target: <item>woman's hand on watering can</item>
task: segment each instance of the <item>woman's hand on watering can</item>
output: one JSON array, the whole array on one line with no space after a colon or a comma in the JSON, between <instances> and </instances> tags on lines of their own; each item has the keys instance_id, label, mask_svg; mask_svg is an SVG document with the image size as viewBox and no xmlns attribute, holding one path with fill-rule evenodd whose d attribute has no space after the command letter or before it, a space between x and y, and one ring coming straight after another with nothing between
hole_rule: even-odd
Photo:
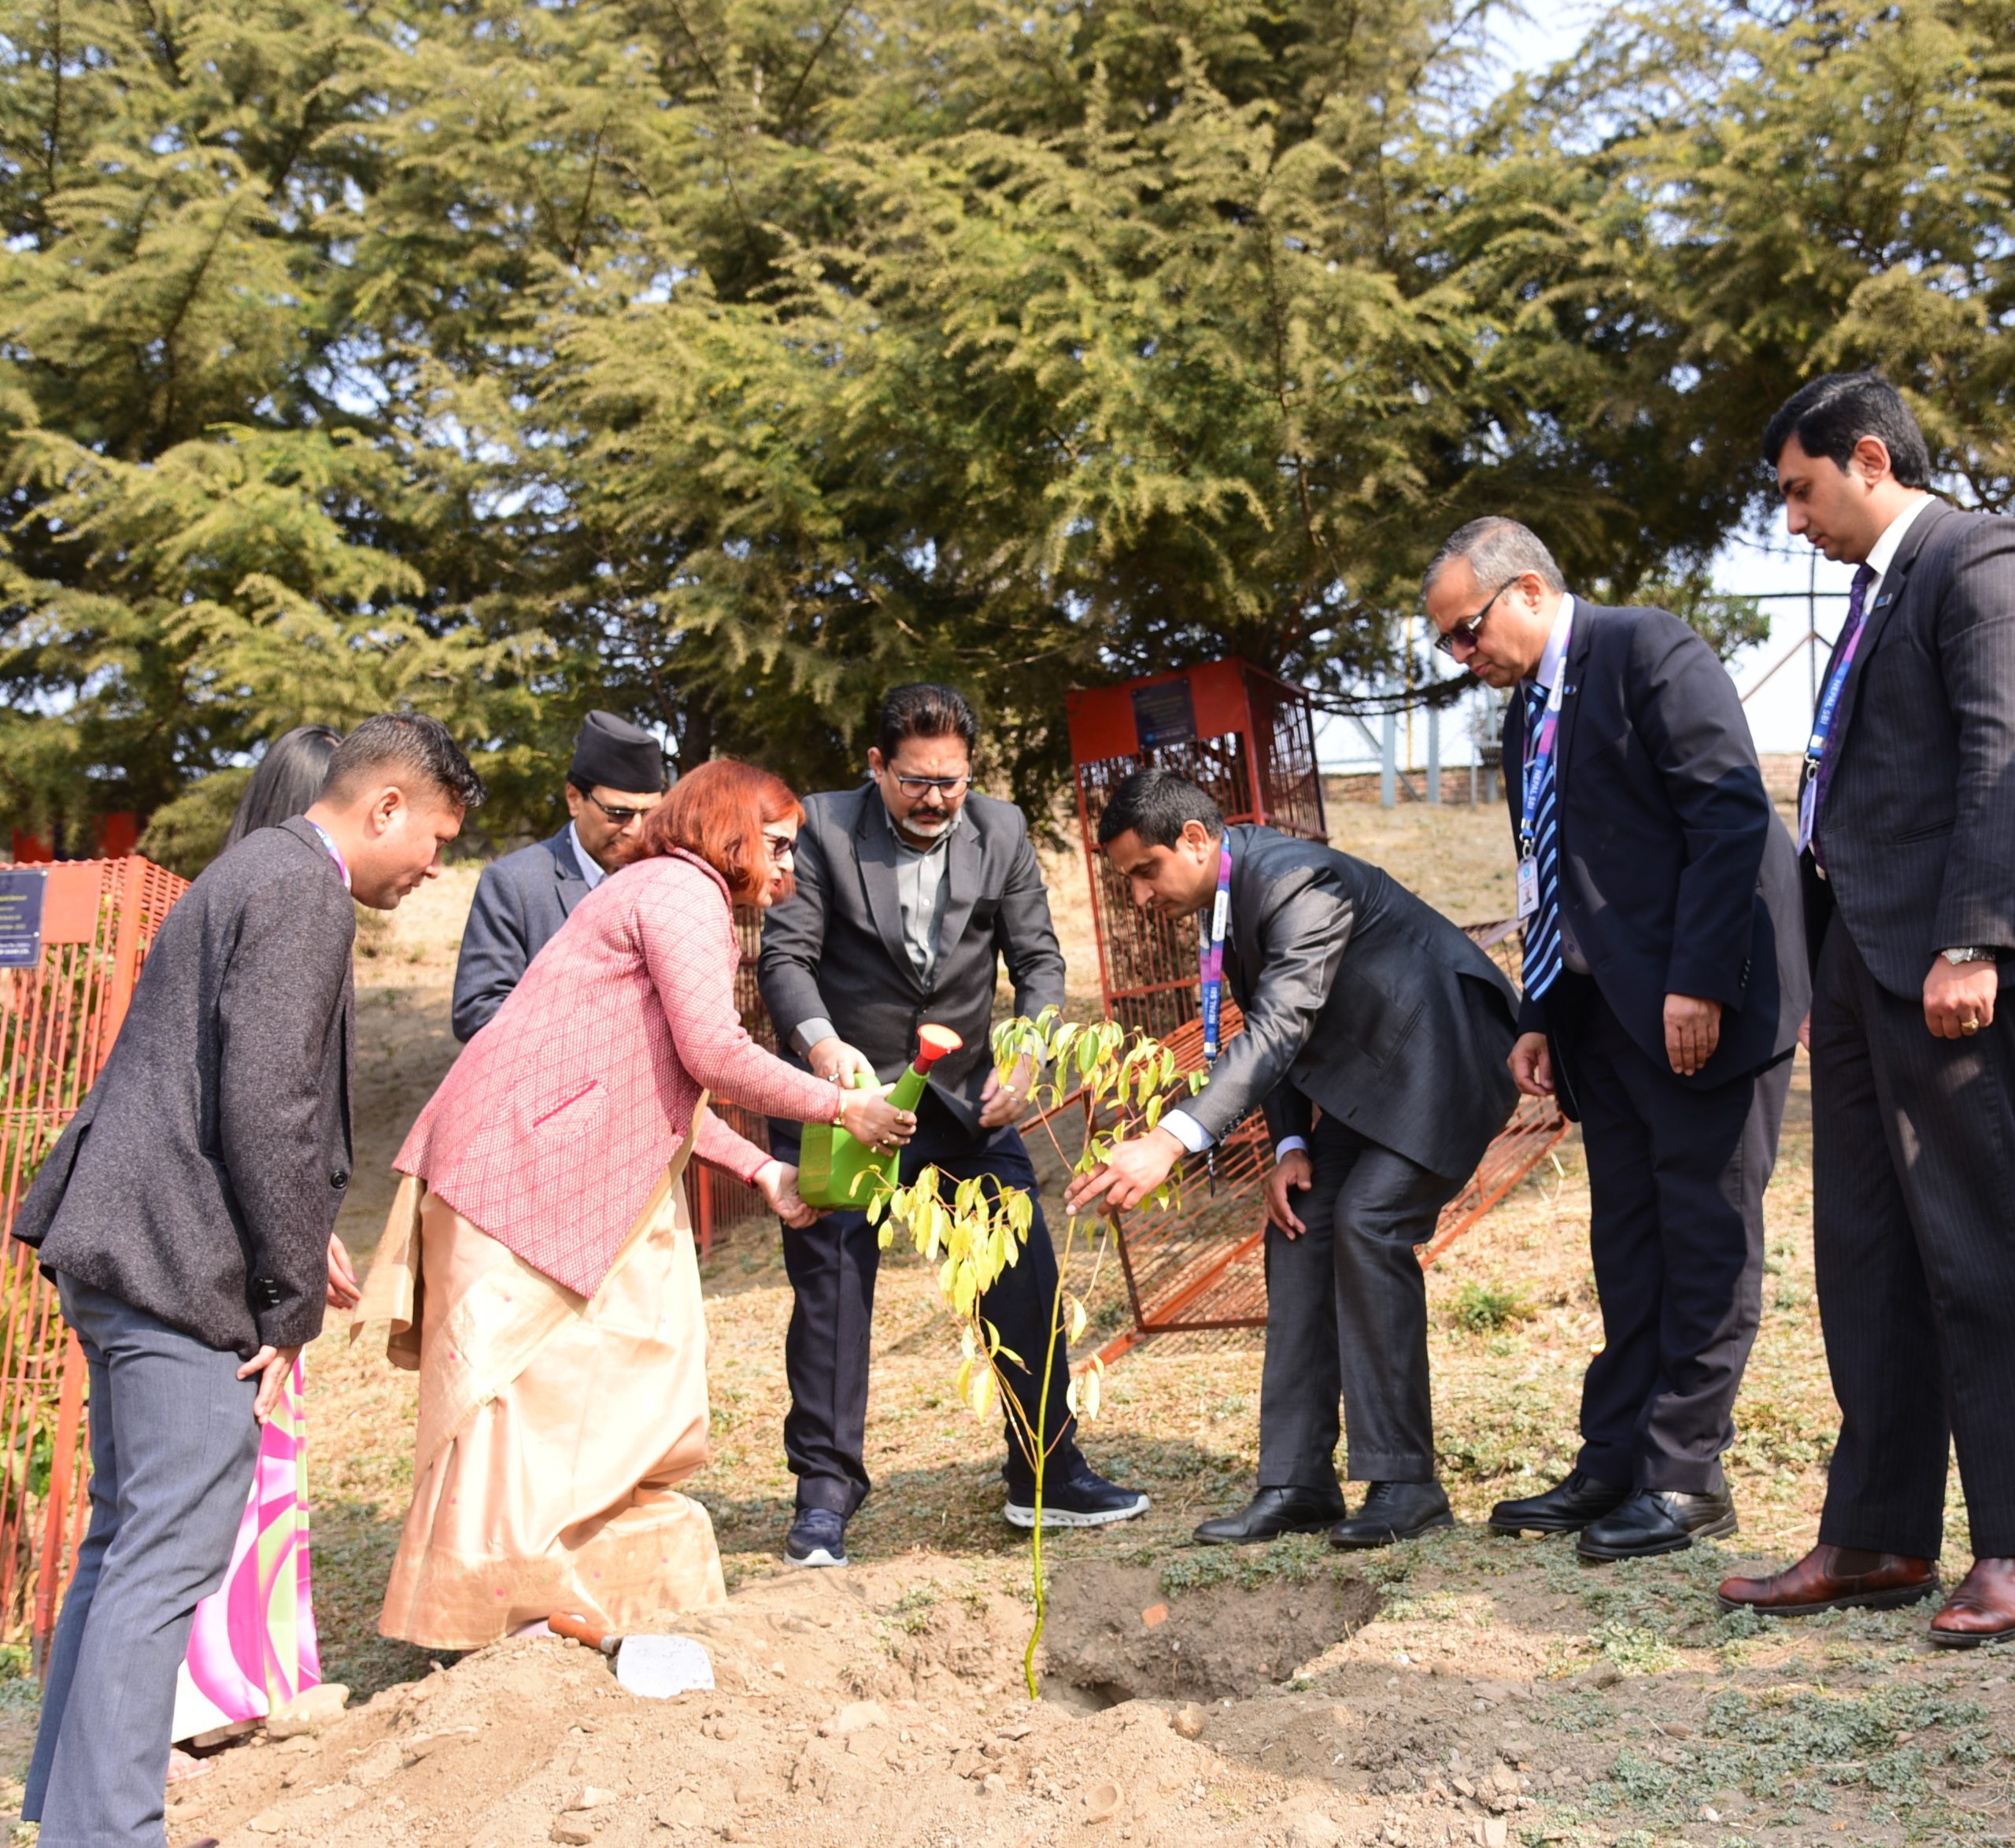
<instances>
[{"instance_id":1,"label":"woman's hand on watering can","mask_svg":"<svg viewBox=\"0 0 2015 1848\"><path fill-rule=\"evenodd\" d=\"M864 1146L882 1151L909 1142L915 1132L917 1121L913 1112L898 1109L879 1092L844 1092L840 1122L842 1127Z\"/></svg>"},{"instance_id":2,"label":"woman's hand on watering can","mask_svg":"<svg viewBox=\"0 0 2015 1848\"><path fill-rule=\"evenodd\" d=\"M756 1187L771 1210L786 1224L797 1229L808 1226L819 1217L819 1210L804 1202L797 1189L797 1168L771 1159L758 1170L754 1178Z\"/></svg>"}]
</instances>

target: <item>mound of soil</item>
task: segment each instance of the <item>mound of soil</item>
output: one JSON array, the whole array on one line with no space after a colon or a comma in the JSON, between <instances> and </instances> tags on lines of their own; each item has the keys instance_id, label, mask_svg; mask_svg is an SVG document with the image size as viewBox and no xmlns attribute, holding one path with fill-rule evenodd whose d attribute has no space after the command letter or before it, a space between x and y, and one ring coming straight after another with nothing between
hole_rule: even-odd
<instances>
[{"instance_id":1,"label":"mound of soil","mask_svg":"<svg viewBox=\"0 0 2015 1848\"><path fill-rule=\"evenodd\" d=\"M1050 1674L1111 1704L1140 1698L1204 1701L1241 1697L1287 1680L1377 1614L1378 1597L1364 1582L1319 1574L1304 1580L1273 1579L1250 1589L1228 1582L1164 1596L1155 1569L1089 1563L1060 1573L1052 1588L1044 1645Z\"/></svg>"}]
</instances>

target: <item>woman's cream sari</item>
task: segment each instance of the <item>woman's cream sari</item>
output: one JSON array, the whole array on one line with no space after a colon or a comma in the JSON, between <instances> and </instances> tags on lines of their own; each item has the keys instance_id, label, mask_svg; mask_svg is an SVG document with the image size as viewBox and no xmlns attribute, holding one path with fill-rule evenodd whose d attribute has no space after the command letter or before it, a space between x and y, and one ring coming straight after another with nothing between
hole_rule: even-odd
<instances>
[{"instance_id":1,"label":"woman's cream sari","mask_svg":"<svg viewBox=\"0 0 2015 1848\"><path fill-rule=\"evenodd\" d=\"M409 1176L404 1177L354 1319L353 1338L367 1325L385 1325L387 1358L421 1376L413 1495L381 1613L380 1632L426 1647L466 1649L490 1643L556 1610L578 1611L620 1632L726 1598L708 1514L675 1489L706 1461L708 1421L704 1310L682 1178L693 1144L690 1131L592 1299L576 1295L513 1255Z\"/></svg>"}]
</instances>

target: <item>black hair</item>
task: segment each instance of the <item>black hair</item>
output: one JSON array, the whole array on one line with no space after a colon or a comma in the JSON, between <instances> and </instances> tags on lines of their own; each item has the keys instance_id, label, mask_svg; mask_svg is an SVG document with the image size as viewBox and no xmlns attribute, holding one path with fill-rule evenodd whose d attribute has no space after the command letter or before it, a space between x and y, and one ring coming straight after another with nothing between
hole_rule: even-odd
<instances>
[{"instance_id":1,"label":"black hair","mask_svg":"<svg viewBox=\"0 0 2015 1848\"><path fill-rule=\"evenodd\" d=\"M408 712L379 713L363 722L338 745L331 761L324 793L335 800L357 793L367 782L389 770L430 785L452 805L467 811L484 800L483 785L444 725L432 718Z\"/></svg>"},{"instance_id":2,"label":"black hair","mask_svg":"<svg viewBox=\"0 0 2015 1848\"><path fill-rule=\"evenodd\" d=\"M224 845L227 849L237 845L247 834L303 814L321 793L332 757L342 741L342 734L330 726L314 723L291 729L271 742L238 801Z\"/></svg>"},{"instance_id":3,"label":"black hair","mask_svg":"<svg viewBox=\"0 0 2015 1848\"><path fill-rule=\"evenodd\" d=\"M1877 372L1827 374L1804 385L1781 406L1768 423L1762 441L1763 459L1773 470L1794 434L1807 454L1830 460L1844 472L1848 469L1856 443L1865 435L1880 438L1887 448L1892 475L1906 488L1927 490L1931 486L1932 464L1928 445L1916 419L1895 388Z\"/></svg>"},{"instance_id":4,"label":"black hair","mask_svg":"<svg viewBox=\"0 0 2015 1848\"><path fill-rule=\"evenodd\" d=\"M978 727L974 712L963 696L951 687L935 683L915 683L897 687L886 694L879 715L878 745L884 760L892 759L902 742L908 737L958 737L971 754L976 747Z\"/></svg>"},{"instance_id":5,"label":"black hair","mask_svg":"<svg viewBox=\"0 0 2015 1848\"><path fill-rule=\"evenodd\" d=\"M1225 826L1222 812L1213 798L1200 787L1173 772L1150 768L1130 774L1113 793L1100 819L1097 841L1104 846L1130 830L1146 847L1172 847L1189 820L1200 822L1212 838L1222 838Z\"/></svg>"}]
</instances>

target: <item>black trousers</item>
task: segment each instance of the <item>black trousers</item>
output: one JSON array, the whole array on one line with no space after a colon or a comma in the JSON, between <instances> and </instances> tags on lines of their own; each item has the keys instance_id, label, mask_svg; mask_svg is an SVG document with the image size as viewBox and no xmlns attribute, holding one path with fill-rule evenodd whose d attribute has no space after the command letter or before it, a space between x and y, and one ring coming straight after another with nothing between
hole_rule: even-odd
<instances>
[{"instance_id":1,"label":"black trousers","mask_svg":"<svg viewBox=\"0 0 2015 1848\"><path fill-rule=\"evenodd\" d=\"M859 1211L826 1213L805 1229L783 1229L783 1252L794 1295L784 1356L792 1401L783 1425L786 1458L798 1480L797 1504L851 1516L872 1488L863 1458L872 1313L880 1251L878 1232ZM919 1130L903 1152L900 1173L906 1183L933 1164L952 1181L982 1176L996 1185L1023 1188L1035 1199L1034 1215L1023 1253L982 1301L981 1313L998 1328L1003 1345L1028 1360L1029 1371L1003 1362L1003 1372L1033 1421L1058 1282L1058 1267L1028 1151L1015 1127L971 1133L935 1095L927 1091L918 1111ZM1057 1437L1048 1467L1067 1469L1075 1458L1074 1425L1066 1400L1070 1380L1067 1347L1059 1336L1052 1370L1044 1437ZM1033 1480L1015 1432L1003 1413L1007 1454L1002 1472L1011 1491L1026 1491ZM793 1165L799 1157L798 1125L771 1122L772 1153Z\"/></svg>"},{"instance_id":2,"label":"black trousers","mask_svg":"<svg viewBox=\"0 0 2015 1848\"><path fill-rule=\"evenodd\" d=\"M1590 1242L1605 1341L1584 1378L1579 1467L1599 1481L1657 1491L1712 1494L1725 1486L1720 1458L1734 1440L1732 1410L1758 1326L1764 1250L1763 1195L1774 1165L1791 1074L1790 1059L1706 1090L1692 1088L1632 1040L1589 978L1563 971L1558 981L1573 985L1552 1011L1569 1022L1555 1037L1581 1114L1591 1192Z\"/></svg>"},{"instance_id":3,"label":"black trousers","mask_svg":"<svg viewBox=\"0 0 2015 1848\"><path fill-rule=\"evenodd\" d=\"M1816 974L1811 1033L1814 1134L1814 1249L1818 1296L1831 1378L1843 1417L1819 1532L1822 1543L1931 1558L1940 1553L1949 1447L1955 1443L1976 1557L2015 1557L2015 1006L2005 982L1993 1026L1967 1039L1939 1039L1925 1026L1921 999L1893 994L1873 977L1837 913L1827 930Z\"/></svg>"},{"instance_id":4,"label":"black trousers","mask_svg":"<svg viewBox=\"0 0 2015 1848\"><path fill-rule=\"evenodd\" d=\"M1414 1247L1431 1238L1440 1210L1462 1184L1437 1175L1327 1117L1309 1137L1311 1188L1289 1201L1307 1229L1293 1239L1269 1223L1264 1244L1268 1308L1262 1388L1259 1487L1337 1488L1334 1454L1340 1429L1348 1427L1348 1476L1360 1481L1428 1482L1435 1478L1424 1278Z\"/></svg>"}]
</instances>

